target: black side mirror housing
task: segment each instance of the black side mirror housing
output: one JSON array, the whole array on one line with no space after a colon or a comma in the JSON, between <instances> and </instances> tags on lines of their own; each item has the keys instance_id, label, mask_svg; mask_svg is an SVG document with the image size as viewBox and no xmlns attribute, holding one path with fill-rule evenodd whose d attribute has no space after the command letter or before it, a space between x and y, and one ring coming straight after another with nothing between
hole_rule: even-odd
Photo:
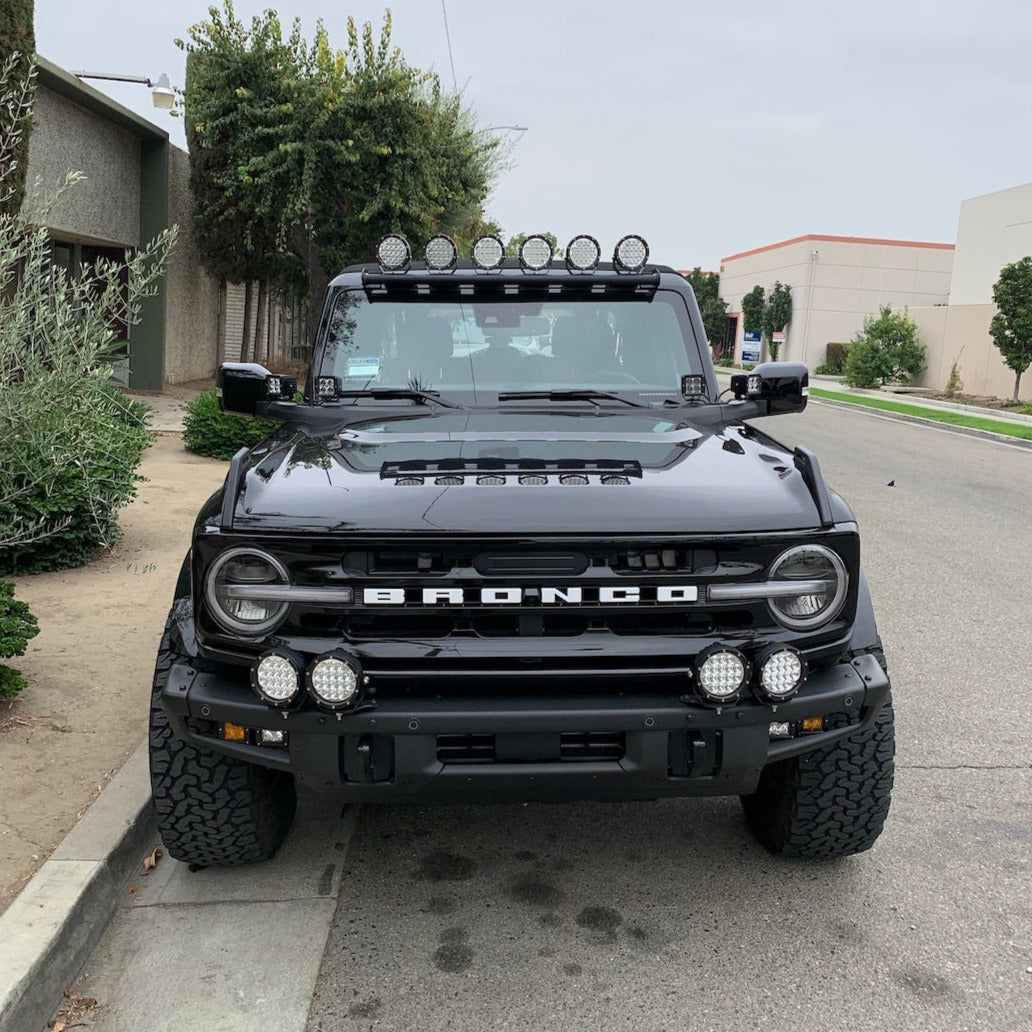
<instances>
[{"instance_id":1,"label":"black side mirror housing","mask_svg":"<svg viewBox=\"0 0 1032 1032\"><path fill-rule=\"evenodd\" d=\"M297 390L297 377L273 374L262 365L255 363L224 363L219 367L216 383L217 396L220 410L226 413L247 416L267 415L267 403L279 401L292 401Z\"/></svg>"},{"instance_id":2,"label":"black side mirror housing","mask_svg":"<svg viewBox=\"0 0 1032 1032\"><path fill-rule=\"evenodd\" d=\"M750 373L732 375L731 388L736 399L754 402L758 409L757 415L771 415L800 412L805 409L809 394L808 367L802 362L771 362L757 365Z\"/></svg>"}]
</instances>

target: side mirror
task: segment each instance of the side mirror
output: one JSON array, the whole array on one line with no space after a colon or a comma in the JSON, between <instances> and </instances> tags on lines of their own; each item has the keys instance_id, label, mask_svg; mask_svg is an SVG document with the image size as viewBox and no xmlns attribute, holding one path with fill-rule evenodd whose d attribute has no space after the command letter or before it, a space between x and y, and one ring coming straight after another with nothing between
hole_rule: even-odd
<instances>
[{"instance_id":1,"label":"side mirror","mask_svg":"<svg viewBox=\"0 0 1032 1032\"><path fill-rule=\"evenodd\" d=\"M805 409L809 394L808 367L802 362L772 362L758 365L750 373L731 376L731 389L736 399L754 402L758 408L758 415L770 415L800 412Z\"/></svg>"},{"instance_id":2,"label":"side mirror","mask_svg":"<svg viewBox=\"0 0 1032 1032\"><path fill-rule=\"evenodd\" d=\"M263 366L256 363L224 363L219 367L216 382L216 390L220 410L226 413L253 417L259 414L259 405L275 401L292 400L297 389L297 377L283 376L271 373Z\"/></svg>"}]
</instances>

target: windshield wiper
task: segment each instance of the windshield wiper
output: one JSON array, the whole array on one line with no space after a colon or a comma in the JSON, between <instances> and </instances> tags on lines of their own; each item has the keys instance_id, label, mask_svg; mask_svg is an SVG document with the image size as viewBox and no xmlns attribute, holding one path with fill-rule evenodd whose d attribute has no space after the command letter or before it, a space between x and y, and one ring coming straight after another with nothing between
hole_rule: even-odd
<instances>
[{"instance_id":1,"label":"windshield wiper","mask_svg":"<svg viewBox=\"0 0 1032 1032\"><path fill-rule=\"evenodd\" d=\"M611 400L633 407L650 407L640 402L634 401L611 392L586 389L555 389L544 391L499 392L498 398L499 402L514 400L584 401Z\"/></svg>"},{"instance_id":2,"label":"windshield wiper","mask_svg":"<svg viewBox=\"0 0 1032 1032\"><path fill-rule=\"evenodd\" d=\"M459 409L464 408L462 405L444 400L440 397L439 392L406 388L368 388L361 390L344 390L337 393L338 398L356 398L370 397L374 399L385 399L389 400L404 399L410 399L422 404L428 402L444 407Z\"/></svg>"}]
</instances>

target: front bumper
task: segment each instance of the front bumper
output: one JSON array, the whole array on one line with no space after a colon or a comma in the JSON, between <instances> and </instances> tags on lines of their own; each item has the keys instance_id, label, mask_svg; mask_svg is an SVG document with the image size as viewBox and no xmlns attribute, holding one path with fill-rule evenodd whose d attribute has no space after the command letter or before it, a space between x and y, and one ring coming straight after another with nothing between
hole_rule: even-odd
<instances>
[{"instance_id":1,"label":"front bumper","mask_svg":"<svg viewBox=\"0 0 1032 1032\"><path fill-rule=\"evenodd\" d=\"M864 654L812 673L798 697L774 707L747 700L721 710L686 704L670 694L521 696L513 691L496 697L382 699L376 707L340 716L311 710L277 712L258 700L247 684L226 674L202 672L185 663L173 666L161 699L175 734L199 747L291 773L312 787L341 789L349 800L386 802L628 800L675 796L747 794L755 789L762 768L770 762L813 751L869 727L889 695L889 679L873 655ZM560 759L559 740L588 734L619 742L619 754L606 759ZM465 735L490 744L490 759L448 761L445 743ZM286 746L266 746L221 738L223 723L243 726L255 740L262 729L287 732ZM770 739L771 722L797 724L806 717L825 717L825 730L786 739Z\"/></svg>"}]
</instances>

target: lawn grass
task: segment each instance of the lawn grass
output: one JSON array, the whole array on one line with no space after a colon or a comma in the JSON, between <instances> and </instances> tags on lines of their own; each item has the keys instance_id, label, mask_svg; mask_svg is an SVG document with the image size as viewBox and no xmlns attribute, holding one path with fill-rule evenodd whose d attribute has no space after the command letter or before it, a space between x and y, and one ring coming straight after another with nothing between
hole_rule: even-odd
<instances>
[{"instance_id":1,"label":"lawn grass","mask_svg":"<svg viewBox=\"0 0 1032 1032\"><path fill-rule=\"evenodd\" d=\"M827 390L811 386L810 396L893 412L928 420L957 426L966 427L1017 438L1032 440L1032 426L1006 422L954 411L932 409L884 399Z\"/></svg>"}]
</instances>

